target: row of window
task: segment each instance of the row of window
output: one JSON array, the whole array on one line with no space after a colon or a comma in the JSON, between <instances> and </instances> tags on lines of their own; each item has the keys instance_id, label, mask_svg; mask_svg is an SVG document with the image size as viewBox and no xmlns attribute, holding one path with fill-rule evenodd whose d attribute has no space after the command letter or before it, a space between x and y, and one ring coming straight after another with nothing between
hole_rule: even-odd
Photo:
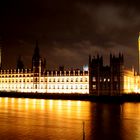
<instances>
[{"instance_id":1,"label":"row of window","mask_svg":"<svg viewBox=\"0 0 140 140\"><path fill-rule=\"evenodd\" d=\"M78 86L77 85L75 86L71 85L71 86L66 85L68 86L61 85L63 86L58 86L60 85L56 86L56 85L51 86L51 85L47 88L50 89L87 89L89 87L87 85L83 86L82 85Z\"/></svg>"},{"instance_id":2,"label":"row of window","mask_svg":"<svg viewBox=\"0 0 140 140\"><path fill-rule=\"evenodd\" d=\"M56 78L52 79L48 79L49 82L88 82L88 79L87 78L83 79L84 78L77 79L79 78L73 79L75 78L71 78L63 79L65 78L59 79L54 79Z\"/></svg>"},{"instance_id":3,"label":"row of window","mask_svg":"<svg viewBox=\"0 0 140 140\"><path fill-rule=\"evenodd\" d=\"M0 78L4 78L15 77L33 77L33 75L1 75Z\"/></svg>"},{"instance_id":4,"label":"row of window","mask_svg":"<svg viewBox=\"0 0 140 140\"><path fill-rule=\"evenodd\" d=\"M12 80L8 79L10 80L0 80L0 83L13 83L17 82L15 83L22 82L33 82L33 80L28 80L30 79L24 80L26 79L21 80L23 79L17 79L19 80L15 79L17 80L11 79Z\"/></svg>"},{"instance_id":5,"label":"row of window","mask_svg":"<svg viewBox=\"0 0 140 140\"><path fill-rule=\"evenodd\" d=\"M88 78L75 78L77 79L73 78L69 78L65 79L66 78L58 79L55 78L51 79L53 78L48 78L48 81L51 82L88 82ZM33 82L33 79L25 79L19 78L21 79L15 78L17 79L0 79L0 83L11 83L11 82L15 83L16 81L16 83L21 82ZM47 82L47 78L44 78L40 80L39 78L35 78L34 81L35 82L39 82L39 80L42 82Z\"/></svg>"},{"instance_id":6,"label":"row of window","mask_svg":"<svg viewBox=\"0 0 140 140\"><path fill-rule=\"evenodd\" d=\"M110 78L100 78L100 80L99 78L100 82L110 82ZM96 80L95 76L94 78L93 76L92 81L95 82ZM112 80L117 81L118 81L117 77L116 77Z\"/></svg>"},{"instance_id":7,"label":"row of window","mask_svg":"<svg viewBox=\"0 0 140 140\"><path fill-rule=\"evenodd\" d=\"M17 87L19 86L13 87L15 86L4 86L0 87L0 89L35 89L32 87L27 86L26 88L26 86L20 87L22 86ZM44 89L43 85L42 87L41 85L40 89ZM47 87L46 86L46 88L47 88Z\"/></svg>"},{"instance_id":8,"label":"row of window","mask_svg":"<svg viewBox=\"0 0 140 140\"><path fill-rule=\"evenodd\" d=\"M82 84L80 87L76 86L64 86L66 87L62 86L49 86L48 89L88 89L88 88L87 84L86 86L82 86ZM3 86L1 87L0 88L1 89L33 89L33 87L26 86L28 87L22 86L24 87L18 86L20 87L16 86L17 87L11 86L6 87L8 86ZM41 85L40 89L44 89L43 85L42 87ZM46 88L47 88L47 87L46 86Z\"/></svg>"}]
</instances>

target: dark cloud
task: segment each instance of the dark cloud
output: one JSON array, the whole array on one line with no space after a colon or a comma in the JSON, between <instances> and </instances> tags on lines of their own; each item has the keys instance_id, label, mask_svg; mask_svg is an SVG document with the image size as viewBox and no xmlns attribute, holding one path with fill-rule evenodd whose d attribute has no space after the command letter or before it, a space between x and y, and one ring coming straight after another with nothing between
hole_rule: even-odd
<instances>
[{"instance_id":1,"label":"dark cloud","mask_svg":"<svg viewBox=\"0 0 140 140\"><path fill-rule=\"evenodd\" d=\"M20 53L22 55L26 65L29 67L31 63L31 57L33 53L33 49L35 45L35 39L39 40L40 47L42 56L46 58L48 67L53 67L54 68L62 64L68 67L77 67L81 66L87 62L88 53L92 53L94 55L98 53L104 55L106 63L107 61L106 56L111 52L115 53L123 52L127 61L126 62L126 66L130 66L133 65L137 68L137 43L138 33L140 29L140 18L139 1L117 0L96 1L86 0L42 0L21 0L19 1L15 0L11 1L5 0L4 2L0 2L0 16L1 20L0 27L0 33L3 39L3 66L7 68L15 67L17 57Z\"/></svg>"}]
</instances>

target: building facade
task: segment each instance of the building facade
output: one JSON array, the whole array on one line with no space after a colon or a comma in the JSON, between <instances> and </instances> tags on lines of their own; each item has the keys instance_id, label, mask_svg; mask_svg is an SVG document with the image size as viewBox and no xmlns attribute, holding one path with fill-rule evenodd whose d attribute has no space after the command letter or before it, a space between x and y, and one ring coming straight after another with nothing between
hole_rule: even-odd
<instances>
[{"instance_id":1,"label":"building facade","mask_svg":"<svg viewBox=\"0 0 140 140\"><path fill-rule=\"evenodd\" d=\"M20 58L18 59L17 64L17 69L11 70L1 70L0 73L0 91L15 92L32 92L37 93L35 92L44 93L74 93L89 94L89 76L88 71L82 71L78 70L66 71L62 70L54 71L50 71L45 69L45 59L42 59L39 52L38 44L36 42L36 45L32 59L32 68L30 69L25 69L23 68L23 64Z\"/></svg>"},{"instance_id":2,"label":"building facade","mask_svg":"<svg viewBox=\"0 0 140 140\"><path fill-rule=\"evenodd\" d=\"M129 70L124 67L124 58L122 54L120 54L117 56L110 54L110 63L108 66L104 66L103 63L103 57L98 55L95 57L91 58L91 56L89 56L89 93L99 96L102 95L118 96L116 95L135 93L140 93L140 76L135 72L133 68Z\"/></svg>"},{"instance_id":3,"label":"building facade","mask_svg":"<svg viewBox=\"0 0 140 140\"><path fill-rule=\"evenodd\" d=\"M32 68L30 69L25 69L20 57L19 58L17 62L17 69L11 70L1 70L0 73L0 91L3 92L17 92L50 93L70 93L89 94L93 94L98 96L103 95L118 96L125 93L125 94L134 93L140 93L140 77L134 70L134 69L129 70L124 67L124 58L122 54L120 54L117 56L110 54L110 63L108 66L104 66L103 61L103 57L98 55L96 56L98 57L93 57L89 56L89 59L88 70L77 70L65 71L62 67L59 71L54 71L46 70L46 60L42 58L41 57L39 52L38 43L36 43L36 45L32 59Z\"/></svg>"}]
</instances>

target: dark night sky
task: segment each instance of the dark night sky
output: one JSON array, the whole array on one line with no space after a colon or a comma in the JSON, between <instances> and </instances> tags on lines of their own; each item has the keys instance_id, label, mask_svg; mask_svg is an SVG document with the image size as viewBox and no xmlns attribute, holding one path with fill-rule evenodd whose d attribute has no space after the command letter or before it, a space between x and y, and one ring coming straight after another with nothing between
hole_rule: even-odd
<instances>
[{"instance_id":1,"label":"dark night sky","mask_svg":"<svg viewBox=\"0 0 140 140\"><path fill-rule=\"evenodd\" d=\"M38 40L40 49L41 55L47 59L47 68L57 68L61 64L67 67L80 67L88 62L88 57L89 53L95 55L98 53L104 55L106 64L110 52L115 53L121 52L124 53L125 59L125 65L130 68L132 65L137 69L137 55L138 57L137 48L137 42L138 36L140 29L140 4L138 1L120 0L113 0L115 1L107 0L65 0L4 0L4 2L0 2L0 33L2 40L3 51L2 58L3 68L15 68L18 55L22 55L22 58L26 67L30 67L31 63L31 59L35 45L35 40Z\"/></svg>"}]
</instances>

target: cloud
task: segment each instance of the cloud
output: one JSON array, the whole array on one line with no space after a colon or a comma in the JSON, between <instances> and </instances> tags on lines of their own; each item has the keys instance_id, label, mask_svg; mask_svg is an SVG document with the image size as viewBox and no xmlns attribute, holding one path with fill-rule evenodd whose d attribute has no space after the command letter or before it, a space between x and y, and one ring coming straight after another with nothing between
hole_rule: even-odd
<instances>
[{"instance_id":1,"label":"cloud","mask_svg":"<svg viewBox=\"0 0 140 140\"><path fill-rule=\"evenodd\" d=\"M62 63L66 65L71 67L73 66L78 67L82 65L87 62L87 58L89 53L96 55L97 53L101 54L106 57L111 52L115 53L119 52L123 52L129 61L127 65L129 66L133 63L136 67L137 62L136 53L137 47L137 38L140 27L140 12L137 6L137 3L127 1L121 2L123 1L112 2L111 0L103 1L95 1L85 0L66 1L62 0L61 2L56 0L50 1L44 1L42 0L34 2L25 0L21 2L20 1L13 6L13 3L7 6L7 10L2 10L6 13L2 16L2 11L0 15L2 19L2 23L1 29L4 33L5 40L7 40L6 47L12 50L11 48L18 50L19 46L23 49L17 52L13 51L11 52L14 54L10 54L11 60L13 64L16 62L15 57L18 53L22 53L28 66L31 61L31 58L34 46L35 39L38 39L40 43L40 47L42 56L47 58L49 67L55 67ZM9 40L14 40L12 42Z\"/></svg>"}]
</instances>

